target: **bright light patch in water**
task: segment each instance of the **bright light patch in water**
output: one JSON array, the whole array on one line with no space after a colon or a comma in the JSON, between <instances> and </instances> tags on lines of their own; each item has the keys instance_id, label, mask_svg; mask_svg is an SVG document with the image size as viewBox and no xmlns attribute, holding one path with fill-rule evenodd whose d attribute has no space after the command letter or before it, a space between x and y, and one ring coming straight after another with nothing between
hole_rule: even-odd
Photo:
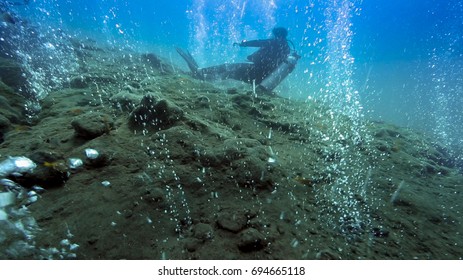
<instances>
[{"instance_id":1,"label":"bright light patch in water","mask_svg":"<svg viewBox=\"0 0 463 280\"><path fill-rule=\"evenodd\" d=\"M52 43L48 42L44 44L45 48L49 49L50 50L55 50L56 49L54 45Z\"/></svg>"}]
</instances>

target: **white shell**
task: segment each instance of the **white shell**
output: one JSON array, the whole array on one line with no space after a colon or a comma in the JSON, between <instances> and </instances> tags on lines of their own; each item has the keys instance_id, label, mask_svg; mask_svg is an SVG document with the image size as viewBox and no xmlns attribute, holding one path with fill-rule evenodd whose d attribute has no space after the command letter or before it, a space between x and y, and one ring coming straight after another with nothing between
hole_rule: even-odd
<instances>
[{"instance_id":1,"label":"white shell","mask_svg":"<svg viewBox=\"0 0 463 280\"><path fill-rule=\"evenodd\" d=\"M39 186L35 185L32 187L32 190L36 191L35 192L40 194L41 193L45 192L45 189Z\"/></svg>"},{"instance_id":2,"label":"white shell","mask_svg":"<svg viewBox=\"0 0 463 280\"><path fill-rule=\"evenodd\" d=\"M0 194L0 208L13 204L15 200L15 194L11 192L3 192L1 193Z\"/></svg>"},{"instance_id":3,"label":"white shell","mask_svg":"<svg viewBox=\"0 0 463 280\"><path fill-rule=\"evenodd\" d=\"M68 239L64 239L60 241L60 245L65 246L66 246L70 245L70 241Z\"/></svg>"},{"instance_id":4,"label":"white shell","mask_svg":"<svg viewBox=\"0 0 463 280\"><path fill-rule=\"evenodd\" d=\"M87 148L86 150L85 148L85 153L88 159L94 159L98 158L99 154L99 152L97 150L89 148Z\"/></svg>"},{"instance_id":5,"label":"white shell","mask_svg":"<svg viewBox=\"0 0 463 280\"><path fill-rule=\"evenodd\" d=\"M28 197L38 196L36 195L38 194L34 191L32 190L27 193Z\"/></svg>"},{"instance_id":6,"label":"white shell","mask_svg":"<svg viewBox=\"0 0 463 280\"><path fill-rule=\"evenodd\" d=\"M80 246L76 243L72 244L71 243L69 249L72 251L78 249Z\"/></svg>"},{"instance_id":7,"label":"white shell","mask_svg":"<svg viewBox=\"0 0 463 280\"><path fill-rule=\"evenodd\" d=\"M82 166L83 165L83 161L81 159L77 158L71 158L68 160L68 164L69 168L74 169L76 169Z\"/></svg>"},{"instance_id":8,"label":"white shell","mask_svg":"<svg viewBox=\"0 0 463 280\"><path fill-rule=\"evenodd\" d=\"M0 163L0 176L7 176L14 173L24 173L32 171L37 166L33 161L28 158L24 157L9 157L9 158Z\"/></svg>"},{"instance_id":9,"label":"white shell","mask_svg":"<svg viewBox=\"0 0 463 280\"><path fill-rule=\"evenodd\" d=\"M31 160L29 158L23 157L14 157L10 158L15 161L14 162L18 172L26 172L30 171L35 168L36 168L37 165Z\"/></svg>"},{"instance_id":10,"label":"white shell","mask_svg":"<svg viewBox=\"0 0 463 280\"><path fill-rule=\"evenodd\" d=\"M27 199L28 204L30 204L34 203L38 200L38 196L32 196Z\"/></svg>"},{"instance_id":11,"label":"white shell","mask_svg":"<svg viewBox=\"0 0 463 280\"><path fill-rule=\"evenodd\" d=\"M0 209L0 221L3 221L8 219L8 216L6 212Z\"/></svg>"},{"instance_id":12,"label":"white shell","mask_svg":"<svg viewBox=\"0 0 463 280\"><path fill-rule=\"evenodd\" d=\"M67 258L72 259L78 258L76 257L78 256L74 253L71 253L67 255Z\"/></svg>"},{"instance_id":13,"label":"white shell","mask_svg":"<svg viewBox=\"0 0 463 280\"><path fill-rule=\"evenodd\" d=\"M20 185L13 181L9 179L3 178L4 179L0 179L0 185L2 185L8 188L9 190L14 191L20 192L22 188Z\"/></svg>"}]
</instances>

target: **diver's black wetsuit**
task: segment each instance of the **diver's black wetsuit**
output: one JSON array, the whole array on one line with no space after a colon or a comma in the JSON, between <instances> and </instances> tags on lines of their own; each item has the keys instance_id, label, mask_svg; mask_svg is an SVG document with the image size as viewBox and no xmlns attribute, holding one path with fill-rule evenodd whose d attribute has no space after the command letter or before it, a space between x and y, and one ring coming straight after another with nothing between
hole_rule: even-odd
<instances>
[{"instance_id":1,"label":"diver's black wetsuit","mask_svg":"<svg viewBox=\"0 0 463 280\"><path fill-rule=\"evenodd\" d=\"M270 74L282 63L286 60L290 52L289 46L285 38L276 38L272 39L268 39L247 41L240 42L239 46L244 47L259 47L260 49L247 57L247 58L250 63L238 63L226 64L199 69L198 70L197 75L207 80L224 79L235 79L250 83L254 81L258 84Z\"/></svg>"}]
</instances>

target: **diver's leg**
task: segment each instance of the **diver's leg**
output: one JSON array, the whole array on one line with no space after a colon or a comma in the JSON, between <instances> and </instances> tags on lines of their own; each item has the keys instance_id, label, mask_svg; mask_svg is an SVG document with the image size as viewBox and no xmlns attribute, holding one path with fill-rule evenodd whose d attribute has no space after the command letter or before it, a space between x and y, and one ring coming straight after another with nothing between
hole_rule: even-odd
<instances>
[{"instance_id":1,"label":"diver's leg","mask_svg":"<svg viewBox=\"0 0 463 280\"><path fill-rule=\"evenodd\" d=\"M222 65L213 66L200 69L201 73L205 80L212 80L223 79L227 72L227 66L226 64L222 64Z\"/></svg>"},{"instance_id":2,"label":"diver's leg","mask_svg":"<svg viewBox=\"0 0 463 280\"><path fill-rule=\"evenodd\" d=\"M198 70L203 74L204 79L208 80L227 79L233 79L242 81L250 83L252 80L253 64L249 63L235 63L231 64L225 64L204 68Z\"/></svg>"},{"instance_id":3,"label":"diver's leg","mask_svg":"<svg viewBox=\"0 0 463 280\"><path fill-rule=\"evenodd\" d=\"M199 69L198 65L192 56L188 51L183 50L180 48L176 48L176 50L179 54L186 62L190 70L195 78L203 78Z\"/></svg>"}]
</instances>

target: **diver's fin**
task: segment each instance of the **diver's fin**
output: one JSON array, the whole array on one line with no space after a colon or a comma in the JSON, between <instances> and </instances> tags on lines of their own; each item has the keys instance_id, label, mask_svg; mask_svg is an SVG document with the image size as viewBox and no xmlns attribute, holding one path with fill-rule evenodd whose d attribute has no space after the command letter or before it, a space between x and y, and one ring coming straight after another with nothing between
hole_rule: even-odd
<instances>
[{"instance_id":1,"label":"diver's fin","mask_svg":"<svg viewBox=\"0 0 463 280\"><path fill-rule=\"evenodd\" d=\"M184 50L180 48L176 48L176 50L179 54L186 62L190 70L193 74L196 77L201 76L200 74L200 70L198 65L192 56L189 52Z\"/></svg>"}]
</instances>

